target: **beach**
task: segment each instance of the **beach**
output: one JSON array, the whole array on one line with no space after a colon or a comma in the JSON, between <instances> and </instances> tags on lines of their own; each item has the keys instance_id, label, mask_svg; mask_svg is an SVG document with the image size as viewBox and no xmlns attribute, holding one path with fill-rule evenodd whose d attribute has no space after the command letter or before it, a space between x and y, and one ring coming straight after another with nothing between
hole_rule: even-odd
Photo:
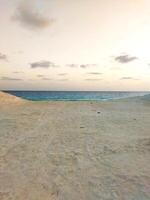
<instances>
[{"instance_id":1,"label":"beach","mask_svg":"<svg viewBox=\"0 0 150 200\"><path fill-rule=\"evenodd\" d=\"M150 99L148 96L106 101L39 101L37 102L24 100L2 92L0 92L0 199L3 200L99 200L150 200Z\"/></svg>"}]
</instances>

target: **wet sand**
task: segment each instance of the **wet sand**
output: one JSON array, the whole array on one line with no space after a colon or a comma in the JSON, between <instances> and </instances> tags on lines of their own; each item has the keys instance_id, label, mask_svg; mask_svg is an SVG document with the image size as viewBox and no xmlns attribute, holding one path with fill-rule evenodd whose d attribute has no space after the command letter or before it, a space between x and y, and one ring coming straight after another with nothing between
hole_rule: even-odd
<instances>
[{"instance_id":1,"label":"wet sand","mask_svg":"<svg viewBox=\"0 0 150 200\"><path fill-rule=\"evenodd\" d=\"M0 92L0 200L150 200L150 99L142 97L103 102L90 101L82 102L36 102L28 101Z\"/></svg>"}]
</instances>

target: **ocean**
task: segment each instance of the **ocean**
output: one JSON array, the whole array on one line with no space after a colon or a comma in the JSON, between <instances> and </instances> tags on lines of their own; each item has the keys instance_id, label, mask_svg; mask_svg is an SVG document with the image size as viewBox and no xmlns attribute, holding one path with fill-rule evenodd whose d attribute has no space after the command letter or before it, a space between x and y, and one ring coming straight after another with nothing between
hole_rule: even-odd
<instances>
[{"instance_id":1,"label":"ocean","mask_svg":"<svg viewBox=\"0 0 150 200\"><path fill-rule=\"evenodd\" d=\"M115 91L4 91L14 95L20 97L24 99L35 101L80 101L87 101L91 100L100 101L115 99L118 99L130 97L143 96L147 94L150 94L150 92L133 92Z\"/></svg>"}]
</instances>

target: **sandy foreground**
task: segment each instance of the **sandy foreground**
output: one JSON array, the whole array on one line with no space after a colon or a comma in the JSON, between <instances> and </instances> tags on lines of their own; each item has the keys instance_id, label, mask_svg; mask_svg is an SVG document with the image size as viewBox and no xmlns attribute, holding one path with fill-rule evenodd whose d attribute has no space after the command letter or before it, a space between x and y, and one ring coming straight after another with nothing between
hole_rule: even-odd
<instances>
[{"instance_id":1,"label":"sandy foreground","mask_svg":"<svg viewBox=\"0 0 150 200\"><path fill-rule=\"evenodd\" d=\"M0 92L0 200L150 200L150 101L143 97L126 99L106 102L35 102L22 100L19 98Z\"/></svg>"}]
</instances>

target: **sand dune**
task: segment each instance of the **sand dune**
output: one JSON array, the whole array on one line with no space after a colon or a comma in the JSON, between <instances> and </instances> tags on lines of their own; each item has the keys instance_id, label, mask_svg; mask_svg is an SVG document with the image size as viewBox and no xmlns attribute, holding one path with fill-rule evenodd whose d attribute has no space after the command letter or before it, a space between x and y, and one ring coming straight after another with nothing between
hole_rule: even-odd
<instances>
[{"instance_id":1,"label":"sand dune","mask_svg":"<svg viewBox=\"0 0 150 200\"><path fill-rule=\"evenodd\" d=\"M150 200L150 104L147 98L135 98L104 102L40 102L24 101L10 95L0 92L0 199L3 200L99 200ZM16 104L11 102L25 102L22 104Z\"/></svg>"},{"instance_id":2,"label":"sand dune","mask_svg":"<svg viewBox=\"0 0 150 200\"><path fill-rule=\"evenodd\" d=\"M19 103L26 101L20 98L7 93L0 91L0 103L2 104Z\"/></svg>"}]
</instances>

